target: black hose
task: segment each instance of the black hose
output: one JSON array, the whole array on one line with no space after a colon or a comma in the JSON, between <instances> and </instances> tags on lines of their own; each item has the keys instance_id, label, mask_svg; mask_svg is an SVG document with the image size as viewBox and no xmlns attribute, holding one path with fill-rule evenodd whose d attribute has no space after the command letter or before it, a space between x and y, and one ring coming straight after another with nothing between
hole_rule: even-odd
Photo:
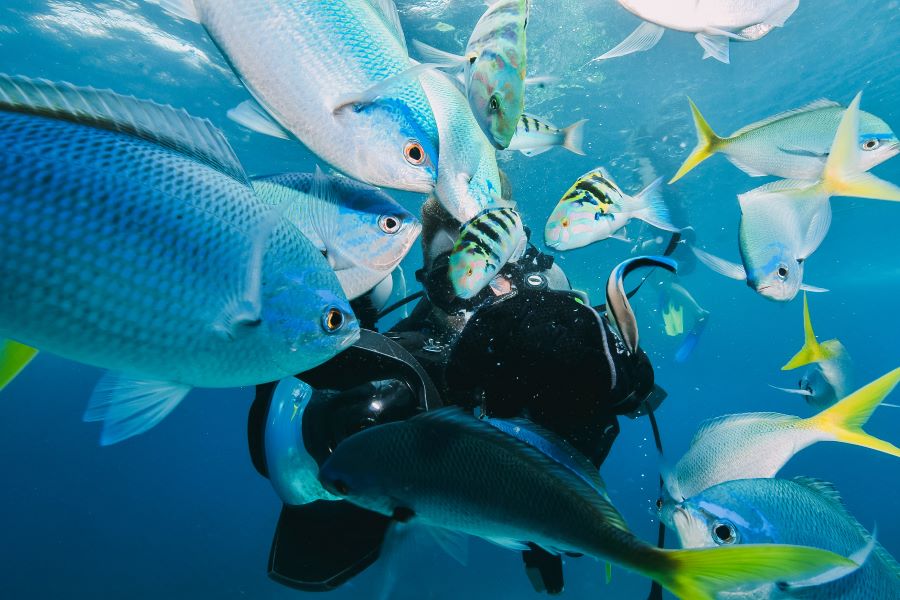
<instances>
[{"instance_id":1,"label":"black hose","mask_svg":"<svg viewBox=\"0 0 900 600\"><path fill-rule=\"evenodd\" d=\"M387 315L394 311L411 302L424 296L424 291L420 290L398 301L379 312L376 316L376 322Z\"/></svg>"},{"instance_id":2,"label":"black hose","mask_svg":"<svg viewBox=\"0 0 900 600\"><path fill-rule=\"evenodd\" d=\"M679 232L674 232L662 256L668 257L673 254L682 238L681 233ZM642 286L653 273L654 269L647 273L635 287L626 294L626 298L629 299L636 295ZM606 311L607 307L606 303L593 307L599 314Z\"/></svg>"}]
</instances>

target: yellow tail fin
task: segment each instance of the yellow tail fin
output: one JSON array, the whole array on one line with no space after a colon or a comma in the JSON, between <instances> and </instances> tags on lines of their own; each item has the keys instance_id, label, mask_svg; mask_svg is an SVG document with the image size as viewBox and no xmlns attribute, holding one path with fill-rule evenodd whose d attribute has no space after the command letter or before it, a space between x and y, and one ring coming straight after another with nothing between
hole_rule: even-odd
<instances>
[{"instance_id":1,"label":"yellow tail fin","mask_svg":"<svg viewBox=\"0 0 900 600\"><path fill-rule=\"evenodd\" d=\"M900 381L900 368L897 368L846 397L834 405L803 421L806 425L828 434L838 441L868 448L900 458L900 448L866 433L862 428L870 418L871 414Z\"/></svg>"},{"instance_id":2,"label":"yellow tail fin","mask_svg":"<svg viewBox=\"0 0 900 600\"><path fill-rule=\"evenodd\" d=\"M796 581L814 577L834 568L854 567L856 562L828 551L807 547L785 545L763 544L723 546L716 548L660 551L664 553L657 573L645 572L678 597L685 600L711 600L720 592L749 584L779 581Z\"/></svg>"},{"instance_id":3,"label":"yellow tail fin","mask_svg":"<svg viewBox=\"0 0 900 600\"><path fill-rule=\"evenodd\" d=\"M844 113L831 148L823 173L822 185L829 195L867 198L900 202L900 187L859 169L859 107L861 96L861 91Z\"/></svg>"},{"instance_id":4,"label":"yellow tail fin","mask_svg":"<svg viewBox=\"0 0 900 600\"><path fill-rule=\"evenodd\" d=\"M0 391L16 377L21 370L31 361L38 352L38 350L20 343L6 339L0 339Z\"/></svg>"},{"instance_id":5,"label":"yellow tail fin","mask_svg":"<svg viewBox=\"0 0 900 600\"><path fill-rule=\"evenodd\" d=\"M723 138L719 137L712 129L706 121L692 100L688 98L691 108L698 139L698 142L696 147L684 162L676 174L669 182L670 185L678 180L702 162L711 156L716 152L719 145L723 142Z\"/></svg>"},{"instance_id":6,"label":"yellow tail fin","mask_svg":"<svg viewBox=\"0 0 900 600\"><path fill-rule=\"evenodd\" d=\"M782 368L782 370L790 370L813 363L833 359L835 355L834 351L829 348L829 341L822 345L817 341L810 319L807 296L804 291L803 305L804 317L804 331L805 339L804 344L800 351L791 358Z\"/></svg>"}]
</instances>

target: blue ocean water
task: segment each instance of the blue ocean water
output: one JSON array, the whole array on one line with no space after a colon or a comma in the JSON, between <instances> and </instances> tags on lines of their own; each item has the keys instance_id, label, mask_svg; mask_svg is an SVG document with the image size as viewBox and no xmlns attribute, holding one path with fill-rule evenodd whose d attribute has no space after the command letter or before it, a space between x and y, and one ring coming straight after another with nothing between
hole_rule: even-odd
<instances>
[{"instance_id":1,"label":"blue ocean water","mask_svg":"<svg viewBox=\"0 0 900 600\"><path fill-rule=\"evenodd\" d=\"M268 483L253 471L246 449L246 417L253 390L195 391L168 419L148 433L107 449L98 446L99 427L80 422L85 402L101 371L43 354L0 395L0 467L4 484L0 500L0 598L290 598L303 595L269 581L264 569L280 504ZM862 108L900 129L900 3L895 0L805 0L785 26L757 42L731 45L731 65L700 59L702 52L690 35L670 32L649 52L584 66L625 37L639 22L612 0L535 0L529 25L530 72L561 77L560 85L529 91L525 108L561 126L588 117L584 158L557 149L529 160L518 153L500 156L526 224L539 233L552 207L580 174L603 164L625 191L638 191L650 170L669 178L695 143L686 97L692 97L718 132L725 133L769 115L824 97L845 103L863 89ZM224 112L248 97L200 26L170 18L156 5L128 0L99 2L5 0L0 8L0 71L105 88L181 107L221 125L250 174L312 170L318 161L300 145L252 134L227 120ZM670 393L658 414L667 455L676 460L703 419L732 412L775 411L807 416L813 412L798 398L772 390L769 385L793 386L798 376L778 369L802 344L801 301L778 304L688 261L682 282L712 315L698 348L685 364L675 363L676 343L665 335L652 285L636 296L642 346L651 354L659 383ZM821 339L839 337L853 357L859 386L897 366L900 206L885 202L836 198L829 237L806 265L806 282L832 290L810 298L814 324ZM517 598L534 596L518 555L472 539L467 567L455 563L434 545L408 547L330 595L334 598L414 598ZM801 452L781 474L815 476L836 483L852 513L868 528L877 525L880 542L895 556L900 555L900 524L893 499L900 493L900 468L892 457L845 445L821 444ZM680 223L693 226L703 247L737 261L738 194L760 185L717 156L665 191ZM613 501L638 536L654 541L657 458L648 422L622 420L622 432L602 470ZM399 0L406 35L449 50L460 49L484 7L477 1ZM644 598L650 582L616 568L607 586L602 564L583 558L565 560L567 598ZM630 254L631 245L614 239L557 257L572 281L598 301L610 268ZM873 435L898 442L900 409L881 408L866 427ZM879 177L900 184L900 158L873 169ZM415 249L403 263L408 274L420 266L420 255ZM394 196L416 211L422 197L399 193ZM628 235L657 235L636 225Z\"/></svg>"}]
</instances>

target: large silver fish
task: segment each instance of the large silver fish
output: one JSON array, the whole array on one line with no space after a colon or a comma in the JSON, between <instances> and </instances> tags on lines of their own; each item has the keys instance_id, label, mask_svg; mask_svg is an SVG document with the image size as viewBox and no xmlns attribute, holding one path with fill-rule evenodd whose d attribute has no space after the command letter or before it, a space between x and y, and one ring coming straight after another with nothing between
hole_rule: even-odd
<instances>
[{"instance_id":1,"label":"large silver fish","mask_svg":"<svg viewBox=\"0 0 900 600\"><path fill-rule=\"evenodd\" d=\"M73 360L111 370L93 393L86 419L104 421L103 443L112 443L148 429L165 417L193 387L237 387L265 383L315 367L355 341L358 326L331 268L313 245L283 216L286 206L274 206L257 197L226 140L209 122L165 106L105 91L0 75L0 243L5 257L0 266L0 336Z\"/></svg>"},{"instance_id":2,"label":"large silver fish","mask_svg":"<svg viewBox=\"0 0 900 600\"><path fill-rule=\"evenodd\" d=\"M608 499L595 468L582 455L525 420L480 421L455 407L421 414L408 420L371 427L342 441L321 468L318 477L327 491L365 508L401 520L471 534L519 549L526 540L555 552L575 552L610 561L654 579L681 598L711 599L716 592L749 583L811 577L830 568L855 566L853 562L819 550L781 545L737 546L707 550L661 550L635 537Z\"/></svg>"},{"instance_id":3,"label":"large silver fish","mask_svg":"<svg viewBox=\"0 0 900 600\"><path fill-rule=\"evenodd\" d=\"M305 236L324 252L335 272L347 297L353 299L367 292L389 276L407 254L421 231L421 224L417 218L385 193L374 187L343 177L332 177L318 171L314 173L285 173L253 179L253 185L258 194L277 205L282 201L290 202L289 218L298 225Z\"/></svg>"},{"instance_id":4,"label":"large silver fish","mask_svg":"<svg viewBox=\"0 0 900 600\"><path fill-rule=\"evenodd\" d=\"M374 185L427 193L433 189L437 174L439 136L431 109L410 62L396 9L391 0L159 0L163 7L176 15L202 24L227 58L256 101L243 104L229 115L251 129L282 137L294 136L325 161L354 178Z\"/></svg>"},{"instance_id":5,"label":"large silver fish","mask_svg":"<svg viewBox=\"0 0 900 600\"><path fill-rule=\"evenodd\" d=\"M900 597L900 565L862 526L847 510L834 487L829 483L798 476L792 480L776 479L748 479L726 482L712 487L678 505L670 515L684 548L695 548L767 543L795 544L826 549L845 556L860 554L867 557L860 568L849 573L840 570L825 577L824 581L782 582L726 594L729 599L754 600L802 598L810 600L888 600Z\"/></svg>"}]
</instances>

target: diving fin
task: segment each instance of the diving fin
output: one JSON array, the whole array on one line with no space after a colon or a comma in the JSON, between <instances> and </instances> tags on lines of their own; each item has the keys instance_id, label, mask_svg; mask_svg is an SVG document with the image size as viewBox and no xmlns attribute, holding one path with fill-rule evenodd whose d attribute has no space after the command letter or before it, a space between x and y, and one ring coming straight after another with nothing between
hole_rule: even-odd
<instances>
[{"instance_id":1,"label":"diving fin","mask_svg":"<svg viewBox=\"0 0 900 600\"><path fill-rule=\"evenodd\" d=\"M0 339L0 390L4 389L25 367L37 354L39 350L9 339Z\"/></svg>"}]
</instances>

